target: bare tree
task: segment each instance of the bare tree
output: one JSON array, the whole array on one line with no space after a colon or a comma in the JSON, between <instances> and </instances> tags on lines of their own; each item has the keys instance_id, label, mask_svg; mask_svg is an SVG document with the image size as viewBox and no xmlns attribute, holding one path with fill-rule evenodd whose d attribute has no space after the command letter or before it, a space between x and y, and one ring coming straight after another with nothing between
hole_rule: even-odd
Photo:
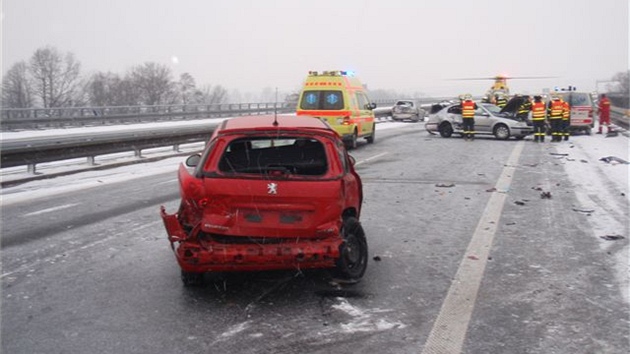
<instances>
[{"instance_id":1,"label":"bare tree","mask_svg":"<svg viewBox=\"0 0 630 354\"><path fill-rule=\"evenodd\" d=\"M185 105L193 102L195 92L196 88L196 84L194 78L188 73L184 73L180 75L179 83L178 81L177 85L181 99L181 103Z\"/></svg>"},{"instance_id":2,"label":"bare tree","mask_svg":"<svg viewBox=\"0 0 630 354\"><path fill-rule=\"evenodd\" d=\"M28 72L28 67L25 61L20 61L11 67L3 78L2 83L2 108L29 108L33 107L33 97L31 85Z\"/></svg>"},{"instance_id":3,"label":"bare tree","mask_svg":"<svg viewBox=\"0 0 630 354\"><path fill-rule=\"evenodd\" d=\"M44 47L36 50L30 61L30 72L33 79L33 89L34 93L41 101L42 106L45 108L71 106L76 94L79 83L80 69L80 63L76 61L72 53L66 53L64 57L55 47Z\"/></svg>"},{"instance_id":4,"label":"bare tree","mask_svg":"<svg viewBox=\"0 0 630 354\"><path fill-rule=\"evenodd\" d=\"M225 103L228 97L228 93L226 89L219 85L212 87L209 85L207 85L195 91L194 99L195 103L202 104L218 104Z\"/></svg>"},{"instance_id":5,"label":"bare tree","mask_svg":"<svg viewBox=\"0 0 630 354\"><path fill-rule=\"evenodd\" d=\"M98 72L91 76L86 87L86 93L91 106L108 106L115 105L114 95L117 90L117 85L120 81L118 75L108 72L109 73Z\"/></svg>"},{"instance_id":6,"label":"bare tree","mask_svg":"<svg viewBox=\"0 0 630 354\"><path fill-rule=\"evenodd\" d=\"M615 81L617 83L616 87L612 88L611 87L612 91L614 91L627 96L630 92L630 71L625 71L627 72L620 72L614 75L611 81Z\"/></svg>"},{"instance_id":7,"label":"bare tree","mask_svg":"<svg viewBox=\"0 0 630 354\"><path fill-rule=\"evenodd\" d=\"M132 68L128 76L131 82L139 92L141 98L142 104L153 105L167 104L175 101L176 94L174 88L175 85L171 79L172 74L170 69L167 66L151 62L146 63Z\"/></svg>"}]
</instances>

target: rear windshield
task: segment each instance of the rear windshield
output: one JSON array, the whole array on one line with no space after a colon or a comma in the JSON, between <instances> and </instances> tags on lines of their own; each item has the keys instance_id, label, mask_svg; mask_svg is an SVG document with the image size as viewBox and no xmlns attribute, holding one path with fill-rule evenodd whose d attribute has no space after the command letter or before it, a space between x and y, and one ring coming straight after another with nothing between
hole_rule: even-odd
<instances>
[{"instance_id":1,"label":"rear windshield","mask_svg":"<svg viewBox=\"0 0 630 354\"><path fill-rule=\"evenodd\" d=\"M567 93L562 93L563 99L564 100L568 102L571 106L592 106L590 94L586 93L576 92L565 92Z\"/></svg>"},{"instance_id":2,"label":"rear windshield","mask_svg":"<svg viewBox=\"0 0 630 354\"><path fill-rule=\"evenodd\" d=\"M312 91L307 91L303 93L301 102L300 103L300 108L304 110L342 110L344 107L343 95L342 91L336 90L316 90Z\"/></svg>"},{"instance_id":3,"label":"rear windshield","mask_svg":"<svg viewBox=\"0 0 630 354\"><path fill-rule=\"evenodd\" d=\"M316 176L325 174L328 169L328 163L323 143L316 139L305 137L283 137L279 138L255 137L237 139L231 142L225 150L219 163L219 170L224 173L236 173L255 174L273 176Z\"/></svg>"}]
</instances>

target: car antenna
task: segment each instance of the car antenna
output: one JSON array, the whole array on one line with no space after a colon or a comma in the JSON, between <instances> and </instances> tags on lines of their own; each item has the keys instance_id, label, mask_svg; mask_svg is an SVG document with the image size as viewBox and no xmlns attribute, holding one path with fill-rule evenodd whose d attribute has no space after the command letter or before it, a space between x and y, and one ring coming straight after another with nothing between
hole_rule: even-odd
<instances>
[{"instance_id":1,"label":"car antenna","mask_svg":"<svg viewBox=\"0 0 630 354\"><path fill-rule=\"evenodd\" d=\"M276 87L275 97L274 108L274 122L272 123L274 127L277 126L278 126L277 115L278 94L278 88Z\"/></svg>"}]
</instances>

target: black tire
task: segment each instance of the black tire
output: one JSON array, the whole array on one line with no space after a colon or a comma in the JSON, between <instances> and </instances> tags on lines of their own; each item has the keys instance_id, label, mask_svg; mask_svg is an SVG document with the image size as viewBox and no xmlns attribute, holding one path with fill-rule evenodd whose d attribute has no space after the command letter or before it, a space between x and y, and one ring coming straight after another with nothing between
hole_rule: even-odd
<instances>
[{"instance_id":1,"label":"black tire","mask_svg":"<svg viewBox=\"0 0 630 354\"><path fill-rule=\"evenodd\" d=\"M498 124L494 129L494 134L497 139L501 140L505 140L509 139L510 135L510 133L509 129L506 125L502 124Z\"/></svg>"},{"instance_id":2,"label":"black tire","mask_svg":"<svg viewBox=\"0 0 630 354\"><path fill-rule=\"evenodd\" d=\"M183 283L185 287L194 287L199 286L203 284L203 273L189 272L183 271L182 269L181 274L181 278Z\"/></svg>"},{"instance_id":3,"label":"black tire","mask_svg":"<svg viewBox=\"0 0 630 354\"><path fill-rule=\"evenodd\" d=\"M353 217L349 217L343 221L342 234L344 241L339 249L340 253L340 257L336 262L336 268L335 272L338 277L349 280L359 280L364 274L366 270L368 261L368 246L363 229L359 221Z\"/></svg>"},{"instance_id":4,"label":"black tire","mask_svg":"<svg viewBox=\"0 0 630 354\"><path fill-rule=\"evenodd\" d=\"M356 130L355 130L351 137L350 141L347 142L347 149L349 150L356 149L357 147L358 134Z\"/></svg>"},{"instance_id":5,"label":"black tire","mask_svg":"<svg viewBox=\"0 0 630 354\"><path fill-rule=\"evenodd\" d=\"M440 125L438 129L441 137L447 138L451 137L453 133L453 129L450 123L445 122L441 124Z\"/></svg>"},{"instance_id":6,"label":"black tire","mask_svg":"<svg viewBox=\"0 0 630 354\"><path fill-rule=\"evenodd\" d=\"M372 132L370 136L366 137L366 140L368 144L370 144L374 143L375 139L376 127L375 123L372 128Z\"/></svg>"}]
</instances>

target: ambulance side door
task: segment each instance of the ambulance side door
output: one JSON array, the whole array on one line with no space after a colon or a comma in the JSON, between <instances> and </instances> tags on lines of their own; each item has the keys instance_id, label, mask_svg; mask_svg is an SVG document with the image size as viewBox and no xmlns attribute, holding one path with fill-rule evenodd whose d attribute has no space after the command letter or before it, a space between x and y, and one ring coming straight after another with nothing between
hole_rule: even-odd
<instances>
[{"instance_id":1,"label":"ambulance side door","mask_svg":"<svg viewBox=\"0 0 630 354\"><path fill-rule=\"evenodd\" d=\"M364 92L356 91L356 97L357 103L360 116L357 120L357 124L359 125L359 130L362 135L371 133L374 119L372 110L370 108L370 102L367 96Z\"/></svg>"}]
</instances>

